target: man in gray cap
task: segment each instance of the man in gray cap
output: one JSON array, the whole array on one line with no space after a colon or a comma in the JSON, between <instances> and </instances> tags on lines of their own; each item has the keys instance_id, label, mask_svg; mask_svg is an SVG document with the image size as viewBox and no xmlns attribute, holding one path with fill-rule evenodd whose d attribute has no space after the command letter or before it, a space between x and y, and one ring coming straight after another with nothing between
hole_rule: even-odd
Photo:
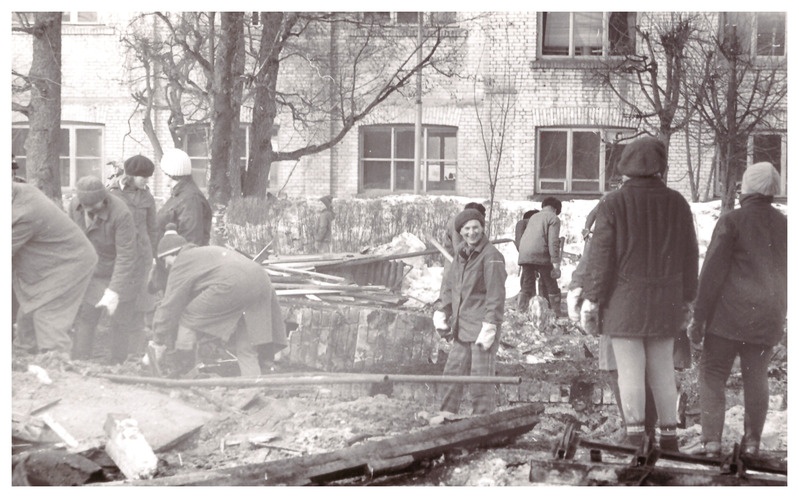
<instances>
[{"instance_id":1,"label":"man in gray cap","mask_svg":"<svg viewBox=\"0 0 799 498\"><path fill-rule=\"evenodd\" d=\"M135 302L141 284L137 276L137 251L138 237L131 213L123 200L108 194L101 180L93 176L87 176L78 180L76 187L77 195L72 199L69 209L69 215L91 242L99 259L76 319L73 359L91 359L95 332L104 308L110 318L111 346L110 363L121 363L127 358L129 337L136 332L132 327Z\"/></svg>"}]
</instances>

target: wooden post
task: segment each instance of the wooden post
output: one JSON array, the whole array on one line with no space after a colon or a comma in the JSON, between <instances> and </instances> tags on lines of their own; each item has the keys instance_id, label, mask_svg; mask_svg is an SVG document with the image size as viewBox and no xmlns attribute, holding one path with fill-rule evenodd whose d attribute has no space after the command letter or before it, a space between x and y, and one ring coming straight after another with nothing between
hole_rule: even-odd
<instances>
[{"instance_id":1,"label":"wooden post","mask_svg":"<svg viewBox=\"0 0 799 498\"><path fill-rule=\"evenodd\" d=\"M121 414L109 414L103 429L110 439L105 446L106 452L128 479L134 480L151 478L157 469L158 459L140 431L136 420L127 415Z\"/></svg>"}]
</instances>

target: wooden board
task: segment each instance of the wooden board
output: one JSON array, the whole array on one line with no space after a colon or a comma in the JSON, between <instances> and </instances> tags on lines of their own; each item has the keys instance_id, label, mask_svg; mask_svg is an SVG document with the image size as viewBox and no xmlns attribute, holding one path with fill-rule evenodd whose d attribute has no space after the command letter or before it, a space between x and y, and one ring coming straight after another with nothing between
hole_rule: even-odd
<instances>
[{"instance_id":1,"label":"wooden board","mask_svg":"<svg viewBox=\"0 0 799 498\"><path fill-rule=\"evenodd\" d=\"M138 422L139 428L154 451L163 451L184 439L215 417L214 413L201 410L153 389L144 388L133 385L122 385L104 379L83 376L70 372L49 372L54 383L47 385L38 383L27 373L13 372L12 409L16 412L25 413L41 405L43 400L60 398L60 402L42 412L62 426L79 442L94 440L105 441L104 424L109 413L128 414Z\"/></svg>"}]
</instances>

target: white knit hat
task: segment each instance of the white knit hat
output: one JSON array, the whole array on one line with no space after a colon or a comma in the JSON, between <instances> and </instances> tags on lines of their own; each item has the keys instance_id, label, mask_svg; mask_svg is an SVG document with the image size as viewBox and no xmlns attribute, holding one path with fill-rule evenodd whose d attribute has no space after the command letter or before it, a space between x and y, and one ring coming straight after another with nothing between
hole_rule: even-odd
<instances>
[{"instance_id":1,"label":"white knit hat","mask_svg":"<svg viewBox=\"0 0 799 498\"><path fill-rule=\"evenodd\" d=\"M780 175L770 162L760 162L748 166L744 172L742 180L741 190L741 194L746 194L757 193L768 196L773 196L779 193L780 185Z\"/></svg>"},{"instance_id":2,"label":"white knit hat","mask_svg":"<svg viewBox=\"0 0 799 498\"><path fill-rule=\"evenodd\" d=\"M167 175L174 177L191 175L192 172L191 161L188 155L183 151L179 149L169 149L164 151L163 155L160 162L160 166L163 172Z\"/></svg>"}]
</instances>

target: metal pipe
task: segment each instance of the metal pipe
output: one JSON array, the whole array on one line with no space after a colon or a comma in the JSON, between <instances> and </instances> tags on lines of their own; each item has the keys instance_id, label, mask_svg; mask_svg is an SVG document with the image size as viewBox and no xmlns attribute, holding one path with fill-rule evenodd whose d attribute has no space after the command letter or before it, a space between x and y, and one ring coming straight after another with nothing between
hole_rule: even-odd
<instances>
[{"instance_id":1,"label":"metal pipe","mask_svg":"<svg viewBox=\"0 0 799 498\"><path fill-rule=\"evenodd\" d=\"M315 385L346 384L361 384L389 382L425 383L436 384L440 383L463 384L521 384L521 377L479 376L408 375L370 374L348 374L305 376L298 373L296 377L288 376L273 376L222 378L194 379L172 379L152 377L143 377L108 374L97 374L98 377L104 378L115 382L129 384L146 384L171 387L249 387L272 386Z\"/></svg>"}]
</instances>

